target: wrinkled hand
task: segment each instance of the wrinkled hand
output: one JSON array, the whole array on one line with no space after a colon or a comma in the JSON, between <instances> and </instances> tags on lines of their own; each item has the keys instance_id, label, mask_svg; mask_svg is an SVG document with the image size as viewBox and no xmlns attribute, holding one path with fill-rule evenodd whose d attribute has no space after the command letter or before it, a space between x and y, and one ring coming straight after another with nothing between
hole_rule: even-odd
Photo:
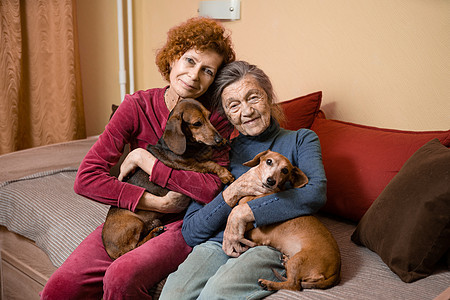
<instances>
[{"instance_id":1,"label":"wrinkled hand","mask_svg":"<svg viewBox=\"0 0 450 300\"><path fill-rule=\"evenodd\" d=\"M118 179L121 181L135 171L138 166L143 170L150 176L155 162L156 162L156 158L152 154L146 150L142 148L136 148L127 155L122 164L120 168L120 173Z\"/></svg>"},{"instance_id":2,"label":"wrinkled hand","mask_svg":"<svg viewBox=\"0 0 450 300\"><path fill-rule=\"evenodd\" d=\"M253 213L248 205L246 204L236 206L231 212L228 218L227 223L224 234L223 240L223 244L222 248L227 255L231 257L237 257L239 256L251 247L257 246L256 244L250 240L246 239L244 236L247 226L247 224L254 221L254 217Z\"/></svg>"},{"instance_id":3,"label":"wrinkled hand","mask_svg":"<svg viewBox=\"0 0 450 300\"><path fill-rule=\"evenodd\" d=\"M234 181L228 188L224 190L223 195L224 200L230 207L234 207L241 198L245 196L258 196L272 192L270 191L272 190L264 186L263 186L259 175L257 167L253 167L248 171Z\"/></svg>"}]
</instances>

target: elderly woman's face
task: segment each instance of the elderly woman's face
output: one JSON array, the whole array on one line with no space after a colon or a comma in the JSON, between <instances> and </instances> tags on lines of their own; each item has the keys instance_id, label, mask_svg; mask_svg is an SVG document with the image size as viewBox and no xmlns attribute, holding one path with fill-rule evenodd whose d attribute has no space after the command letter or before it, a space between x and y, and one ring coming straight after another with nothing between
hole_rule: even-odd
<instances>
[{"instance_id":1,"label":"elderly woman's face","mask_svg":"<svg viewBox=\"0 0 450 300\"><path fill-rule=\"evenodd\" d=\"M172 63L170 75L170 86L169 93L176 93L175 97L188 98L196 98L204 94L213 81L217 71L224 58L214 51L208 50L201 52L194 49L190 49L183 54L180 59Z\"/></svg>"},{"instance_id":2,"label":"elderly woman's face","mask_svg":"<svg viewBox=\"0 0 450 300\"><path fill-rule=\"evenodd\" d=\"M243 135L256 136L264 132L269 127L271 118L271 109L267 95L255 79L251 75L247 75L241 80L230 85L223 90L222 95L222 103L225 113L230 121Z\"/></svg>"}]
</instances>

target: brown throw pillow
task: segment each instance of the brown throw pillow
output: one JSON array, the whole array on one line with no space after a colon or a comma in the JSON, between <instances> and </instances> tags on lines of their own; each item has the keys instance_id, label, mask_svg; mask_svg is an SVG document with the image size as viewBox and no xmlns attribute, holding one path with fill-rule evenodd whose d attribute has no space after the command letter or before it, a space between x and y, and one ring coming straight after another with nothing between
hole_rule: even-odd
<instances>
[{"instance_id":1,"label":"brown throw pillow","mask_svg":"<svg viewBox=\"0 0 450 300\"><path fill-rule=\"evenodd\" d=\"M351 238L357 244L365 246L378 254L389 267L394 272L405 282L412 282L431 274L436 264L450 249L450 149L442 145L439 140L434 139L423 146L412 155L375 201L362 218Z\"/></svg>"}]
</instances>

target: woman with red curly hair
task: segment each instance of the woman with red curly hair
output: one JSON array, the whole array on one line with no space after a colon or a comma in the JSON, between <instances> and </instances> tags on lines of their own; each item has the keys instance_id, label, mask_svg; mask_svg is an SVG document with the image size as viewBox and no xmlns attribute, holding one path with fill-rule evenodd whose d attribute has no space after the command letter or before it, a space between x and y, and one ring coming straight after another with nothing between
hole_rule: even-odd
<instances>
[{"instance_id":1,"label":"woman with red curly hair","mask_svg":"<svg viewBox=\"0 0 450 300\"><path fill-rule=\"evenodd\" d=\"M41 294L42 299L137 299L151 299L150 290L170 273L174 271L192 249L185 243L181 231L181 226L185 208L171 205L173 199L185 194L200 203L208 203L221 191L222 185L217 175L175 170L166 166L144 150L148 144L156 144L163 132L170 112L179 100L185 98L195 98L201 101L206 107L210 108L209 98L205 96L219 69L224 65L235 60L235 56L230 37L224 27L216 21L206 18L193 18L169 30L166 44L157 52L156 63L162 76L169 82L169 86L141 91L126 96L99 138L86 155L79 168L75 182L74 188L77 193L98 202L123 208L133 211L137 209L154 210L169 214L163 221L167 231L115 260L109 257L104 248L101 235L103 224L86 238L51 277ZM140 162L139 166L150 175L149 180L173 191L164 197L157 197L147 192L142 188L123 182L110 175L110 170L119 160L127 143L132 150L125 160L130 167ZM231 131L228 121L213 111L210 121L225 138L229 138ZM214 160L221 165L225 166L229 165L228 150L215 153Z\"/></svg>"}]
</instances>

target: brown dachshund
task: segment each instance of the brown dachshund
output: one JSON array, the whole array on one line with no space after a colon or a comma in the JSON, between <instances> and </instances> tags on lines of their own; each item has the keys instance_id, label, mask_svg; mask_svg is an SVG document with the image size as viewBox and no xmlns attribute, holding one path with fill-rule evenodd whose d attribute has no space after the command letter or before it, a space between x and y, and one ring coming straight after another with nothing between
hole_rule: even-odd
<instances>
[{"instance_id":1,"label":"brown dachshund","mask_svg":"<svg viewBox=\"0 0 450 300\"><path fill-rule=\"evenodd\" d=\"M275 275L285 281L277 282L261 279L257 282L264 288L270 290L278 290L282 289L299 290L306 288L313 288L326 289L339 283L340 279L341 260L339 248L333 236L319 220L312 216L302 216L279 223L255 228L250 225L247 237L259 245L267 245L275 248L284 254L283 262L285 266L287 278L283 278L274 270ZM243 165L251 167L257 166L262 184L273 189L273 193L283 190L286 182L290 180L292 187L299 188L308 183L308 178L298 167L294 167L287 158L278 153L268 150L259 154L252 160ZM245 197L240 200L239 205L255 199L255 197Z\"/></svg>"},{"instance_id":2,"label":"brown dachshund","mask_svg":"<svg viewBox=\"0 0 450 300\"><path fill-rule=\"evenodd\" d=\"M213 147L223 146L226 142L209 121L210 113L201 103L193 99L182 99L174 108L170 114L162 138L154 145L148 145L147 150L152 153L154 157L173 169L194 171L204 173L214 173L218 175L223 183L232 182L234 179L230 172L225 168L212 161ZM116 259L127 252L141 245L150 239L164 231L160 218L165 214L157 212L142 210L132 211L112 206L109 210L102 231L102 240L108 254L112 259ZM139 168L125 181L144 188L149 192L158 196L164 196L170 191L149 181L149 175ZM178 206L185 207L189 200L187 196L179 200Z\"/></svg>"}]
</instances>

